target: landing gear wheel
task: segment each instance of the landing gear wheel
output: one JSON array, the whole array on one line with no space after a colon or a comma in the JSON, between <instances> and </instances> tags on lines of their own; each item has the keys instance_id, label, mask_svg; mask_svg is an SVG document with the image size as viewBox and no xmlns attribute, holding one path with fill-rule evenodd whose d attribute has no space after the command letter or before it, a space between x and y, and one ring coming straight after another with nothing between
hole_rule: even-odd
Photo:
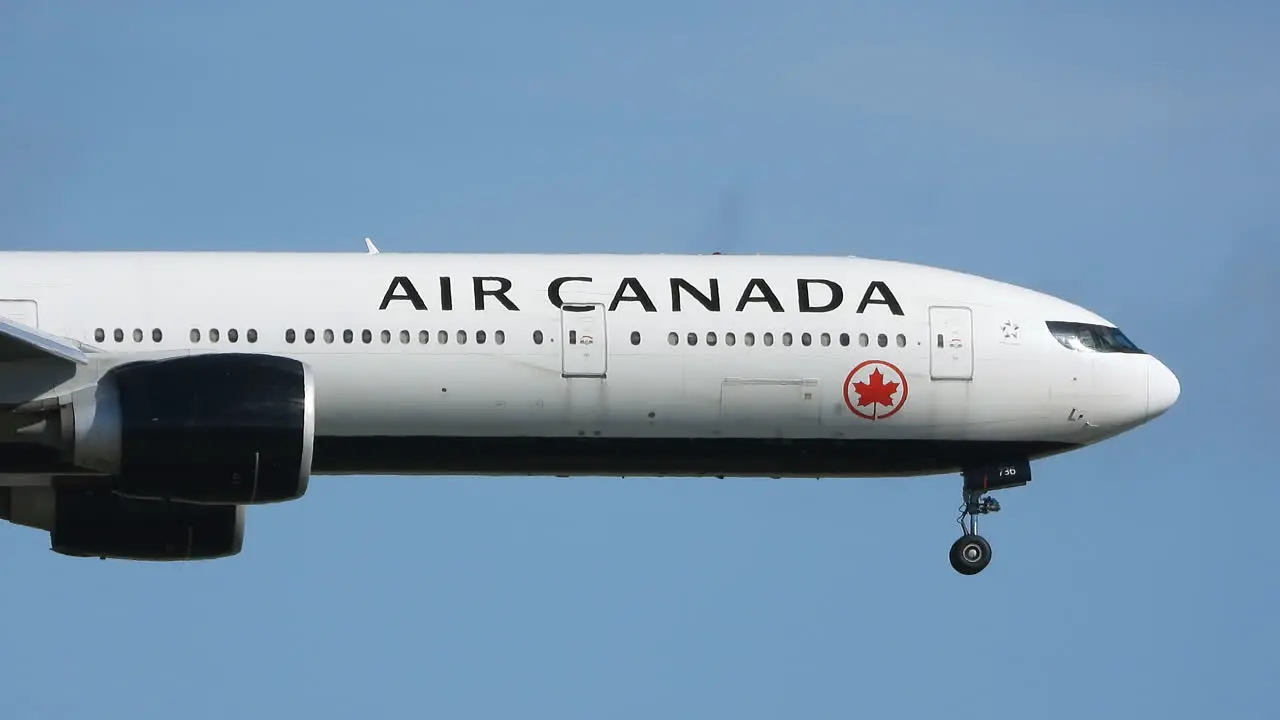
<instances>
[{"instance_id":1,"label":"landing gear wheel","mask_svg":"<svg viewBox=\"0 0 1280 720\"><path fill-rule=\"evenodd\" d=\"M989 544L982 536L974 534L966 534L956 541L950 549L950 563L956 571L964 575L974 575L986 568L991 559L991 548Z\"/></svg>"}]
</instances>

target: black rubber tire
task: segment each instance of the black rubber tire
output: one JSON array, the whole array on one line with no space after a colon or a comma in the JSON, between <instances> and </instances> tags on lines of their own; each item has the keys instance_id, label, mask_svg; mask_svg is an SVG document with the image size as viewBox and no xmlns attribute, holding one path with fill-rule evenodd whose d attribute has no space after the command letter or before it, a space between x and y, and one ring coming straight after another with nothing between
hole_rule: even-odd
<instances>
[{"instance_id":1,"label":"black rubber tire","mask_svg":"<svg viewBox=\"0 0 1280 720\"><path fill-rule=\"evenodd\" d=\"M950 560L953 568L962 575L974 575L985 569L990 562L992 554L990 545L982 536L966 534L956 541L952 546L950 552Z\"/></svg>"}]
</instances>

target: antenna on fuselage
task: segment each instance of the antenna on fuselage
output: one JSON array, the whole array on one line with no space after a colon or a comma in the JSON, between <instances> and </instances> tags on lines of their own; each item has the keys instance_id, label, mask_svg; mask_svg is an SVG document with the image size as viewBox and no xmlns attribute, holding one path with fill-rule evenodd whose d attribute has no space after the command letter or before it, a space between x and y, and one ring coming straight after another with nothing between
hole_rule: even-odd
<instances>
[{"instance_id":1,"label":"antenna on fuselage","mask_svg":"<svg viewBox=\"0 0 1280 720\"><path fill-rule=\"evenodd\" d=\"M376 255L380 252L374 243L371 238L366 237L365 240L368 255Z\"/></svg>"}]
</instances>

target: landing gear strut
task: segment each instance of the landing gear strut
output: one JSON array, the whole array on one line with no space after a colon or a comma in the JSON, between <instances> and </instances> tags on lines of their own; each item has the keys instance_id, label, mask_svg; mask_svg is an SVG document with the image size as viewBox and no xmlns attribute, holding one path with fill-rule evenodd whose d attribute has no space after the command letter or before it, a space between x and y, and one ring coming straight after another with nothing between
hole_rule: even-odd
<instances>
[{"instance_id":1,"label":"landing gear strut","mask_svg":"<svg viewBox=\"0 0 1280 720\"><path fill-rule=\"evenodd\" d=\"M952 546L950 552L950 562L956 571L965 575L973 575L982 571L990 562L992 553L990 543L978 533L977 515L1000 511L1000 505L994 498L984 497L982 490L973 490L965 489L964 494L964 503L961 507L961 513L957 521L962 529L962 535Z\"/></svg>"},{"instance_id":2,"label":"landing gear strut","mask_svg":"<svg viewBox=\"0 0 1280 720\"><path fill-rule=\"evenodd\" d=\"M992 554L991 547L987 540L978 534L978 516L1001 511L1000 504L996 499L987 496L987 492L1027 484L1031 478L1029 462L1020 461L1014 463L988 466L966 470L962 473L964 481L963 501L957 521L962 529L962 536L952 545L949 555L952 568L964 575L974 575L985 569L990 562Z\"/></svg>"}]
</instances>

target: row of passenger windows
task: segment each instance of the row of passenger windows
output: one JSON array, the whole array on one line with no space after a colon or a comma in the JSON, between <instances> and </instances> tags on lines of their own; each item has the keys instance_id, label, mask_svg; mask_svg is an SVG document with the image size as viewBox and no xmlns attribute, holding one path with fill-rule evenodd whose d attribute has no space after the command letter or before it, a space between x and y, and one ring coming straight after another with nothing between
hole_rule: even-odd
<instances>
[{"instance_id":1,"label":"row of passenger windows","mask_svg":"<svg viewBox=\"0 0 1280 720\"><path fill-rule=\"evenodd\" d=\"M470 337L477 344L485 344L492 339L493 344L502 345L506 343L506 333L502 330L491 331L477 330L470 336L466 330L459 330L453 333L440 329L435 334L435 344L448 344L451 338L459 344L466 344ZM289 344L322 342L329 345L338 342L339 334L333 330L318 331L309 329L300 332L290 329L285 332L285 341ZM406 329L394 334L389 330L383 330L376 336L382 344L390 344L397 338L400 344L408 345L414 342L424 345L432 342L432 331L422 330L415 335ZM241 339L241 331L234 329L225 330L211 329L205 333L198 329L191 329L188 337L192 343L208 342L217 343L225 339L229 343L238 343ZM800 345L808 347L816 343L824 348L830 346L834 340L842 347L849 347L854 340L849 333L840 333L836 338L825 332L816 335L806 332L799 335ZM708 346L717 346L721 341L721 336L715 332L699 333L689 332L683 336L683 345L696 346L703 342ZM765 332L759 335L759 343L769 348L775 344L775 333ZM341 343L354 344L357 338L355 330L341 330ZM373 331L366 329L359 332L359 341L364 344L373 344L375 336ZM741 343L746 346L757 345L757 333L747 332L741 335ZM739 335L733 332L725 332L723 336L723 344L734 347L739 341ZM782 346L789 347L795 343L792 332L782 332L778 338ZM856 336L858 347L870 347L872 337L864 332ZM249 329L242 335L248 343L257 343L260 337L256 329ZM123 343L127 339L124 329L115 329L110 336L116 343ZM147 336L142 329L134 329L130 335L135 343L143 343ZM883 348L888 347L891 338L885 334L880 334L875 337L876 346ZM673 331L668 334L668 344L673 346L681 345L681 334ZM149 335L153 343L161 343L165 336L160 329L153 329ZM543 331L537 330L532 335L534 344L541 345L546 341ZM633 331L630 335L630 344L639 346L642 341L641 332ZM107 330L95 329L95 340L100 343L107 341ZM895 339L897 347L906 348L907 336L898 334Z\"/></svg>"},{"instance_id":2,"label":"row of passenger windows","mask_svg":"<svg viewBox=\"0 0 1280 720\"><path fill-rule=\"evenodd\" d=\"M237 343L241 338L240 332L235 329L226 330L225 336L226 342ZM217 343L222 339L223 335L219 329L210 329L207 335L209 342ZM144 342L147 335L142 329L134 329L131 334L132 340L136 343ZM112 339L117 343L123 343L126 339L125 330L117 328L112 333ZM244 339L251 343L257 343L259 338L257 330L251 329L244 333ZM164 335L161 329L153 329L150 333L151 341L155 343L163 342ZM106 342L107 330L99 328L94 331L95 342L101 343ZM192 343L199 343L202 339L202 332L198 329L191 329L189 336Z\"/></svg>"},{"instance_id":3,"label":"row of passenger windows","mask_svg":"<svg viewBox=\"0 0 1280 720\"><path fill-rule=\"evenodd\" d=\"M832 334L824 332L816 336L819 346L826 347L832 345ZM702 335L691 332L684 336L684 345L697 346ZM759 337L763 346L773 346L775 342L774 332L765 332ZM815 337L810 332L800 333L800 345L807 347L814 343ZM754 346L757 340L755 332L747 332L742 335L742 343L747 346ZM794 339L792 332L783 332L780 336L781 346L793 346ZM705 336L705 343L710 346L716 346L720 340L716 332L707 332ZM729 346L737 345L738 337L734 332L726 332L723 337L724 343ZM858 346L867 348L872 341L867 333L860 333L857 338ZM837 337L840 347L848 347L852 340L849 333L842 333ZM882 348L889 346L889 335L879 334L876 338L876 344ZM669 332L668 343L673 346L679 345L682 337L676 332ZM896 343L899 348L905 348L908 340L904 334L897 334ZM632 345L640 344L640 334L634 331L631 335Z\"/></svg>"},{"instance_id":4,"label":"row of passenger windows","mask_svg":"<svg viewBox=\"0 0 1280 720\"><path fill-rule=\"evenodd\" d=\"M307 344L313 344L320 340L327 345L337 342L338 336L336 332L328 329L318 332L309 328L299 333L291 328L285 334L286 343L293 344L300 340ZM486 330L478 330L471 336L476 344L486 344L491 338L494 344L501 345L506 343L506 333L502 330L493 331L491 336ZM452 336L460 344L467 344L469 336L467 331L459 330L451 336L448 331L440 330L435 333L436 344L447 344ZM416 338L409 330L402 330L397 334L400 344L411 344ZM356 343L356 333L352 330L343 330L340 338L344 344ZM416 336L418 344L427 344L431 342L432 332L421 329ZM383 330L377 335L382 344L391 344L395 338L391 330ZM365 329L360 332L359 339L364 344L372 344L375 338L373 331ZM541 332L535 332L535 338L540 338Z\"/></svg>"}]
</instances>

